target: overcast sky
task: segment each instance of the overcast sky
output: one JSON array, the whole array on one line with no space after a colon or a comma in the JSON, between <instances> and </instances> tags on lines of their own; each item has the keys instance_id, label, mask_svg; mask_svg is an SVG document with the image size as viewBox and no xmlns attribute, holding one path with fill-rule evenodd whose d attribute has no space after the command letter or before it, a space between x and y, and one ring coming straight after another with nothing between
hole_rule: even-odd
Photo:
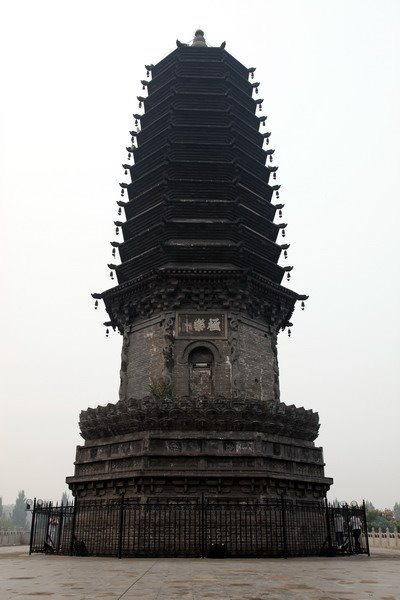
<instances>
[{"instance_id":1,"label":"overcast sky","mask_svg":"<svg viewBox=\"0 0 400 600\"><path fill-rule=\"evenodd\" d=\"M129 136L146 63L156 63L175 48L175 40L190 41L196 28L201 25L211 46L227 41L227 50L248 67L255 66L275 156L289 244L289 264L294 265L290 288L311 295L304 312L295 311L292 338L280 334L279 349L282 401L319 411L322 428L317 443L325 448L326 474L336 480L330 497L350 501L365 498L382 508L400 500L399 465L400 406L398 293L399 289L400 8L399 0L208 1L139 2L134 0L24 1L1 2L0 33L1 68L0 121L1 274L1 378L0 493L5 503L13 502L20 488L28 495L57 500L66 488L64 477L72 475L76 443L80 443L78 420L80 410L118 400L121 336L105 337L105 310L94 311L90 293L111 287L108 271L119 193Z\"/></svg>"}]
</instances>

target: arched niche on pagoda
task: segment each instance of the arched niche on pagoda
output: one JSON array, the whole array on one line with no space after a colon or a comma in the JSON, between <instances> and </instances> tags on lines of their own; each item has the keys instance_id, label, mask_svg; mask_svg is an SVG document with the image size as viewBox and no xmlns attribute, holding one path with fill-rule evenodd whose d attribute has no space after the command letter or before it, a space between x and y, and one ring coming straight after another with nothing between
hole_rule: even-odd
<instances>
[{"instance_id":1,"label":"arched niche on pagoda","mask_svg":"<svg viewBox=\"0 0 400 600\"><path fill-rule=\"evenodd\" d=\"M214 390L214 365L215 361L213 352L205 346L200 345L192 349L188 357L189 381L189 390L190 396L194 396L211 397Z\"/></svg>"}]
</instances>

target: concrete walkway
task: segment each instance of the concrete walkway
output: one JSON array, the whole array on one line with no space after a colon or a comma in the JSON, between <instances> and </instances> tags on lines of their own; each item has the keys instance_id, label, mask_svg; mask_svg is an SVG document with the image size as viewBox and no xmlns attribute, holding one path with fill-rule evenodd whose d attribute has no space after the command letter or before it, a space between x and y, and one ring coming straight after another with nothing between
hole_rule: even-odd
<instances>
[{"instance_id":1,"label":"concrete walkway","mask_svg":"<svg viewBox=\"0 0 400 600\"><path fill-rule=\"evenodd\" d=\"M259 559L216 560L208 559L140 559L88 558L36 555L29 556L27 547L0 548L0 600L30 600L42 598L88 600L201 600L206 599L223 600L400 600L400 552L379 549L369 558L365 556L353 556L337 558Z\"/></svg>"}]
</instances>

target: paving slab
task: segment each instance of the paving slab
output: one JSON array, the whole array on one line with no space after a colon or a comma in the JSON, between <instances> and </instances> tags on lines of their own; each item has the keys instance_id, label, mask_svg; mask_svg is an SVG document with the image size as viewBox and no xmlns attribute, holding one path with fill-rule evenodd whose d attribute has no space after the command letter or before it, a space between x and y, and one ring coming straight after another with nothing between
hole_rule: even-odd
<instances>
[{"instance_id":1,"label":"paving slab","mask_svg":"<svg viewBox=\"0 0 400 600\"><path fill-rule=\"evenodd\" d=\"M16 547L0 548L0 600L31 600L43 598L86 600L226 600L400 600L400 552L381 549L375 550L371 557L360 556L277 559L128 559L34 555L29 556L27 547Z\"/></svg>"}]
</instances>

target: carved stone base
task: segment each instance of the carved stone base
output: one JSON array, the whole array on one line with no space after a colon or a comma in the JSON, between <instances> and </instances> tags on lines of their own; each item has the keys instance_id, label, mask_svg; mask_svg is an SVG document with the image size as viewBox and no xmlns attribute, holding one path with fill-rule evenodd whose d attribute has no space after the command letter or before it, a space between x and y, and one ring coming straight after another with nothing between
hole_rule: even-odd
<instances>
[{"instance_id":1,"label":"carved stone base","mask_svg":"<svg viewBox=\"0 0 400 600\"><path fill-rule=\"evenodd\" d=\"M151 430L115 436L111 438L90 439L77 448L75 475L67 478L67 483L75 496L87 499L97 497L111 498L123 492L126 496L144 499L172 499L176 497L198 497L203 493L216 499L251 498L259 500L281 496L313 500L323 498L333 481L325 477L322 450L311 441L291 439L281 436L254 431L164 431Z\"/></svg>"}]
</instances>

